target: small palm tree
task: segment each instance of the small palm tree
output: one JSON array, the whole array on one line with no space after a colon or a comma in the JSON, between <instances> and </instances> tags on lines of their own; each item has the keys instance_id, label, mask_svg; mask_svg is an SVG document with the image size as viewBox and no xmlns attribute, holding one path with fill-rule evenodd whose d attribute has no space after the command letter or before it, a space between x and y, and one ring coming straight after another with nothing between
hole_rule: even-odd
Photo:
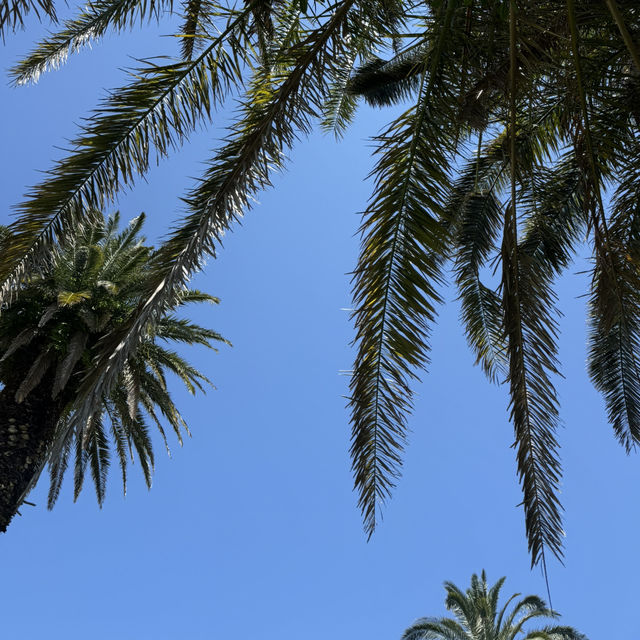
<instances>
[{"instance_id":1,"label":"small palm tree","mask_svg":"<svg viewBox=\"0 0 640 640\"><path fill-rule=\"evenodd\" d=\"M447 594L445 602L446 608L454 614L455 618L420 618L403 633L402 640L512 640L526 633L521 640L586 640L585 636L568 626L548 626L534 630L527 630L527 625L531 620L539 618L557 618L558 614L547 606L542 599L534 595L527 596L515 603L509 612L510 606L520 594L513 594L502 607L498 608L499 594L505 580L504 576L493 587L488 588L484 570L479 579L476 574L472 575L470 588L464 593L455 585L449 582L444 584Z\"/></svg>"},{"instance_id":2,"label":"small palm tree","mask_svg":"<svg viewBox=\"0 0 640 640\"><path fill-rule=\"evenodd\" d=\"M176 317L172 311L189 302L218 302L215 298L198 291L180 290L156 322L148 323L142 339L120 367L108 392L89 400L81 416L71 408L78 386L90 371L94 350L134 313L140 304L153 252L139 235L145 216L136 217L124 231L118 232L119 215L106 219L94 212L64 250L54 252L43 270L20 289L14 299L0 315L0 433L0 531L4 531L48 461L51 475L50 508L57 498L70 459L74 451L74 496L78 497L88 467L93 479L99 504L103 503L112 445L120 464L125 491L127 478L127 459L136 453L149 487L154 460L147 422L155 423L167 445L163 421L175 431L179 441L186 425L171 398L166 377L167 371L178 376L192 394L210 381L175 352L166 347L166 343L202 344L211 348L214 341L224 341L218 333Z\"/></svg>"}]
</instances>

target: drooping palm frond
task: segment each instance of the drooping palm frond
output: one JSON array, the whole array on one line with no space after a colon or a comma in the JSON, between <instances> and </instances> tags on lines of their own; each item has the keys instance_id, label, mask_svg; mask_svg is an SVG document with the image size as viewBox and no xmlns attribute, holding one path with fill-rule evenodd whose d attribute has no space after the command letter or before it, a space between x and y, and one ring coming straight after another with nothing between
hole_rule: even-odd
<instances>
[{"instance_id":1,"label":"drooping palm frond","mask_svg":"<svg viewBox=\"0 0 640 640\"><path fill-rule=\"evenodd\" d=\"M199 42L198 41L202 34L201 15L202 17L202 0L186 0L183 4L184 22L180 32L181 39L181 53L184 60L191 60L193 55L199 48Z\"/></svg>"},{"instance_id":2,"label":"drooping palm frond","mask_svg":"<svg viewBox=\"0 0 640 640\"><path fill-rule=\"evenodd\" d=\"M354 277L354 294L357 355L350 384L350 406L352 413L352 441L351 450L356 488L367 534L371 535L380 517L380 505L388 496L399 471L400 455L404 444L407 413L411 410L412 394L409 382L427 362L429 324L434 319L439 298L437 288L441 281L441 262L447 251L448 238L440 221L443 213L449 159L452 155L451 138L435 133L447 117L442 113L435 117L437 111L450 105L450 87L447 83L446 64L446 41L454 7L451 3L444 13L438 43L429 62L429 73L423 74L416 104L393 123L386 133L379 137L378 162L374 172L376 192L364 215L362 249Z\"/></svg>"},{"instance_id":3,"label":"drooping palm frond","mask_svg":"<svg viewBox=\"0 0 640 640\"><path fill-rule=\"evenodd\" d=\"M610 228L610 241L606 248L598 253L593 276L593 294L590 304L590 329L589 372L595 386L604 396L610 421L618 439L627 451L634 449L640 438L640 277L637 248L639 232L637 214L629 217L625 216Z\"/></svg>"},{"instance_id":4,"label":"drooping palm frond","mask_svg":"<svg viewBox=\"0 0 640 640\"><path fill-rule=\"evenodd\" d=\"M486 375L492 380L506 377L506 359L500 298L496 291L482 282L481 271L495 251L495 244L503 217L502 206L499 196L508 174L508 161L500 143L488 145L486 152L472 160L460 174L449 196L444 220L455 234L455 273L461 304L461 317L469 345Z\"/></svg>"},{"instance_id":5,"label":"drooping palm frond","mask_svg":"<svg viewBox=\"0 0 640 640\"><path fill-rule=\"evenodd\" d=\"M556 353L557 325L554 294L548 264L535 261L518 240L517 194L518 160L516 141L518 114L518 16L515 2L511 0L509 16L510 32L509 136L510 140L510 197L505 212L501 252L502 268L502 300L509 366L510 414L514 428L518 470L524 496L525 525L532 566L540 562L547 577L546 551L550 550L559 560L562 556L562 540L561 507L557 495L561 471L555 436L558 422L558 400L550 377L558 374Z\"/></svg>"}]
</instances>

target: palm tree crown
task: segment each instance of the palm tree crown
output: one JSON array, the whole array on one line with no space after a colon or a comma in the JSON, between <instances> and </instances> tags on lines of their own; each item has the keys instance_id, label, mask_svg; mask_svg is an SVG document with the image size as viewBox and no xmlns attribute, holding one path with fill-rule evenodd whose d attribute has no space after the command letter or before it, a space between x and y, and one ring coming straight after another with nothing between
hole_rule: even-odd
<instances>
[{"instance_id":1,"label":"palm tree crown","mask_svg":"<svg viewBox=\"0 0 640 640\"><path fill-rule=\"evenodd\" d=\"M239 98L240 107L226 137L196 186L186 195L187 213L153 257L143 304L95 351L93 371L78 388L74 408L81 412L87 398L105 396L149 324L166 306L207 254L214 254L223 234L248 207L255 192L269 185L273 170L282 167L287 150L316 123L339 134L353 117L359 100L378 106L402 102L406 110L375 138L374 192L363 217L361 255L354 274L355 361L350 389L353 471L367 533L372 533L399 474L415 379L429 361L429 338L450 264L461 297L463 325L473 352L490 379L508 383L531 563L545 563L546 550L561 559L563 534L558 490L561 474L556 435L560 411L553 381L558 374L555 278L569 265L585 238L592 253L589 311L589 374L603 395L616 437L629 452L640 442L640 225L639 221L640 11L636 0L554 0L533 3L520 0L331 0L327 2L249 0L239 4L188 0L180 8L182 45L178 59L165 63L150 59L96 109L73 142L73 151L57 164L19 207L11 238L0 259L0 300L8 297L85 216L87 206L99 209L148 170L154 156L164 158L229 99ZM30 82L109 29L122 30L141 19L171 14L173 5L159 0L100 0L89 5L12 69L16 85ZM482 277L491 266L500 277L497 285ZM16 0L14 14L32 6ZM0 19L0 29L17 20Z\"/></svg>"},{"instance_id":2,"label":"palm tree crown","mask_svg":"<svg viewBox=\"0 0 640 640\"><path fill-rule=\"evenodd\" d=\"M513 594L503 606L499 607L499 594L506 578L502 578L489 589L484 570L479 578L475 573L471 579L471 586L464 592L452 583L446 582L444 586L447 593L445 604L447 609L454 614L454 618L421 618L409 627L402 636L402 640L515 640L519 638L526 640L587 640L584 636L571 627L555 625L529 631L529 622L538 618L557 618L558 614L548 607L542 599L532 594L516 601L520 594Z\"/></svg>"},{"instance_id":3,"label":"palm tree crown","mask_svg":"<svg viewBox=\"0 0 640 640\"><path fill-rule=\"evenodd\" d=\"M211 348L216 341L223 341L220 335L176 316L173 311L189 302L218 302L215 298L195 290L178 291L172 304L153 324L149 324L138 345L130 352L108 393L91 399L80 420L72 408L76 390L90 369L94 353L104 338L128 320L141 302L153 252L140 235L144 214L133 220L124 231L118 231L119 214L106 219L94 212L65 247L52 253L40 274L32 276L0 316L0 381L3 385L0 401L0 412L9 415L8 442L1 442L10 453L0 473L0 516L4 527L37 479L44 463L48 462L51 476L49 507L56 501L70 458L74 457L74 497L80 493L86 471L90 470L99 503L103 504L112 448L116 452L126 490L128 459L137 454L146 482L150 487L154 456L147 423L155 423L167 445L163 423L169 425L182 443L182 431L187 428L168 391L167 373L175 374L192 393L210 381L167 345L171 343L200 344Z\"/></svg>"}]
</instances>

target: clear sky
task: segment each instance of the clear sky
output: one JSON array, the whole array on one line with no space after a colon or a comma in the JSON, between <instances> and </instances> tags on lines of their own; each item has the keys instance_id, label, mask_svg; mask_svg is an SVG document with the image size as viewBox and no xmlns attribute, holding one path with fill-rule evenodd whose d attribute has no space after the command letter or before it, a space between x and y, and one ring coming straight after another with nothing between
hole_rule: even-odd
<instances>
[{"instance_id":1,"label":"clear sky","mask_svg":"<svg viewBox=\"0 0 640 640\"><path fill-rule=\"evenodd\" d=\"M489 385L466 348L451 291L433 335L432 366L418 390L404 472L377 532L367 544L351 487L345 371L352 366L349 277L358 253L357 226L372 185L365 180L372 165L368 139L390 115L361 108L356 124L341 143L319 133L297 144L287 172L275 177L274 186L225 240L225 247L194 284L222 298L220 307L193 308L195 319L220 331L235 344L216 355L195 349L188 356L217 384L217 390L193 399L175 386L175 396L194 434L181 449L175 442L169 460L157 440L154 487L147 493L139 469L133 468L126 499L113 472L105 507L99 510L89 483L76 505L67 482L54 512L45 509L46 480L28 498L38 506L25 508L0 541L0 629L7 640L203 639L236 637L285 640L398 639L404 628L419 616L444 615L442 582L449 579L466 588L470 575L485 568L491 581L508 576L505 592L546 593L539 570L530 571L507 407L507 388ZM640 459L624 455L606 422L604 408L585 373L585 276L575 275L587 265L581 261L561 283L563 380L558 381L564 426L559 435L565 476L562 487L567 538L565 566L550 563L552 601L565 623L581 629L591 640L637 637L638 551ZM37 86L13 89L4 81L0 96L2 123L1 219L8 222L10 210L76 131L76 125L108 88L123 84L120 68L133 65L131 58L176 51L168 26L111 38L73 58L62 70L43 77ZM225 131L215 123L194 135L188 148L164 162L117 204L125 220L146 211L148 237L157 240L180 214L179 199ZM26 31L8 37L0 58L6 71L46 29L32 21Z\"/></svg>"}]
</instances>

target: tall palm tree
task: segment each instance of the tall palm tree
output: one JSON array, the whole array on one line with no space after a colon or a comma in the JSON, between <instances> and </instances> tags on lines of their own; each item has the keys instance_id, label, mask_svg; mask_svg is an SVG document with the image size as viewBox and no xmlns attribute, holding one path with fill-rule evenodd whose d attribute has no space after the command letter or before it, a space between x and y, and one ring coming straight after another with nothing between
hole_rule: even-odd
<instances>
[{"instance_id":1,"label":"tall palm tree","mask_svg":"<svg viewBox=\"0 0 640 640\"><path fill-rule=\"evenodd\" d=\"M498 607L500 591L505 581L504 577L489 589L484 570L479 578L475 573L471 579L471 586L464 592L448 581L444 584L447 594L445 602L447 610L454 614L454 618L420 618L403 633L402 640L515 640L519 638L526 640L586 640L585 636L569 626L548 626L533 630L528 629L530 621L540 618L558 618L558 614L547 606L542 599L532 594L514 602L521 594L513 594L502 607Z\"/></svg>"},{"instance_id":2,"label":"tall palm tree","mask_svg":"<svg viewBox=\"0 0 640 640\"><path fill-rule=\"evenodd\" d=\"M91 368L92 358L105 336L127 321L140 302L153 253L140 235L144 214L133 220L124 231L118 232L119 214L106 219L94 212L63 249L54 251L40 271L18 290L0 315L0 510L0 530L4 532L30 489L34 486L45 464L49 464L51 479L49 506L54 504L70 459L74 456L74 498L80 493L86 471L90 470L99 503L103 503L112 447L116 451L126 491L127 459L136 453L149 487L154 458L148 427L149 420L156 425L167 445L163 422L172 428L182 443L181 432L188 428L173 402L168 388L167 373L175 374L192 394L209 380L169 347L170 343L201 344L211 348L214 342L223 340L220 335L176 316L172 311L189 302L218 302L215 298L195 290L177 291L173 304L149 327L125 361L108 393L88 399L82 421L76 418L73 403L77 390Z\"/></svg>"},{"instance_id":3,"label":"tall palm tree","mask_svg":"<svg viewBox=\"0 0 640 640\"><path fill-rule=\"evenodd\" d=\"M223 143L196 186L186 195L187 213L154 256L144 304L100 346L92 370L79 387L74 405L81 415L85 399L106 393L151 319L166 307L175 291L216 247L225 231L245 212L255 192L267 186L295 139L318 123L339 134L353 117L358 100L377 106L402 103L406 110L375 138L374 192L363 217L361 256L354 275L355 362L351 383L352 461L366 531L371 535L399 474L415 379L429 362L429 338L450 264L462 303L462 319L470 346L490 379L508 384L531 563L545 563L547 552L561 558L563 534L558 489L561 473L555 434L560 413L553 380L558 373L555 278L568 266L585 239L591 252L589 373L603 395L615 434L628 452L640 441L640 289L639 198L640 10L636 0L551 0L533 3L520 0L332 0L326 2L250 0L242 4L189 0L176 9L182 21L180 57L165 64L150 59L132 73L130 84L111 92L82 128L69 155L61 160L18 208L11 239L0 259L0 298L8 296L85 215L86 206L101 208L148 170L153 156L164 158L229 99L238 98L241 106ZM30 82L106 31L172 13L171 4L157 0L97 0L45 41L11 71L17 85ZM500 277L497 285L484 277L492 265Z\"/></svg>"}]
</instances>

